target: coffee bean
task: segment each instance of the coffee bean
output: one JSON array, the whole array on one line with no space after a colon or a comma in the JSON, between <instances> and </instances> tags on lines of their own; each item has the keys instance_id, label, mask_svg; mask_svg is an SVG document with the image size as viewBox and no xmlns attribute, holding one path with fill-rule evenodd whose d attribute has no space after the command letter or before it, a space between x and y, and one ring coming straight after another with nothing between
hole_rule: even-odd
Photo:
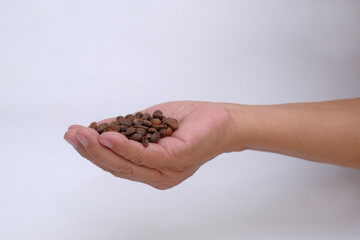
<instances>
[{"instance_id":1,"label":"coffee bean","mask_svg":"<svg viewBox=\"0 0 360 240\"><path fill-rule=\"evenodd\" d=\"M149 140L145 137L142 137L142 143L146 148L149 144Z\"/></svg>"},{"instance_id":2,"label":"coffee bean","mask_svg":"<svg viewBox=\"0 0 360 240\"><path fill-rule=\"evenodd\" d=\"M142 140L142 136L136 133L134 134L129 138L132 140L140 142Z\"/></svg>"},{"instance_id":3,"label":"coffee bean","mask_svg":"<svg viewBox=\"0 0 360 240\"><path fill-rule=\"evenodd\" d=\"M124 125L131 126L132 124L132 122L128 119L122 118L120 118L115 121L117 121L119 125Z\"/></svg>"},{"instance_id":4,"label":"coffee bean","mask_svg":"<svg viewBox=\"0 0 360 240\"><path fill-rule=\"evenodd\" d=\"M134 125L142 125L142 120L141 122L140 118L135 117L131 120Z\"/></svg>"},{"instance_id":5,"label":"coffee bean","mask_svg":"<svg viewBox=\"0 0 360 240\"><path fill-rule=\"evenodd\" d=\"M91 128L95 130L96 130L97 127L97 123L96 122L92 122L89 126Z\"/></svg>"},{"instance_id":6,"label":"coffee bean","mask_svg":"<svg viewBox=\"0 0 360 240\"><path fill-rule=\"evenodd\" d=\"M108 124L106 123L102 123L98 125L96 130L97 130L100 135L108 126Z\"/></svg>"},{"instance_id":7,"label":"coffee bean","mask_svg":"<svg viewBox=\"0 0 360 240\"><path fill-rule=\"evenodd\" d=\"M167 136L171 136L173 131L170 127L165 128L167 129L160 129L159 131L161 139L162 138Z\"/></svg>"},{"instance_id":8,"label":"coffee bean","mask_svg":"<svg viewBox=\"0 0 360 240\"><path fill-rule=\"evenodd\" d=\"M106 129L107 131L120 132L120 126L118 125L109 125Z\"/></svg>"},{"instance_id":9,"label":"coffee bean","mask_svg":"<svg viewBox=\"0 0 360 240\"><path fill-rule=\"evenodd\" d=\"M161 120L163 117L164 119L164 117L161 111L160 110L156 110L155 112L154 110L153 116L152 114L153 118L157 118Z\"/></svg>"},{"instance_id":10,"label":"coffee bean","mask_svg":"<svg viewBox=\"0 0 360 240\"><path fill-rule=\"evenodd\" d=\"M157 132L156 132L152 134L150 141L152 143L157 143L160 139L160 134Z\"/></svg>"},{"instance_id":11,"label":"coffee bean","mask_svg":"<svg viewBox=\"0 0 360 240\"><path fill-rule=\"evenodd\" d=\"M149 120L151 116L150 115L149 113L144 113L141 119L144 120Z\"/></svg>"},{"instance_id":12,"label":"coffee bean","mask_svg":"<svg viewBox=\"0 0 360 240\"><path fill-rule=\"evenodd\" d=\"M118 132L130 140L141 142L146 148L150 143L157 143L160 139L164 137L171 136L173 132L179 128L177 120L173 118L165 117L160 110L157 110L152 113L154 114L138 112L134 114L129 114L124 117L122 116L117 116L115 120L109 123L104 123L97 125L97 122L92 122L88 127L94 129L100 134L111 131L114 132Z\"/></svg>"},{"instance_id":13,"label":"coffee bean","mask_svg":"<svg viewBox=\"0 0 360 240\"><path fill-rule=\"evenodd\" d=\"M127 127L126 133L125 131L126 136L130 136L136 132L136 129L133 127L129 127L128 129Z\"/></svg>"},{"instance_id":14,"label":"coffee bean","mask_svg":"<svg viewBox=\"0 0 360 240\"><path fill-rule=\"evenodd\" d=\"M116 121L113 121L109 123L109 127L111 125L118 125L120 124Z\"/></svg>"},{"instance_id":15,"label":"coffee bean","mask_svg":"<svg viewBox=\"0 0 360 240\"><path fill-rule=\"evenodd\" d=\"M154 128L149 128L148 132L150 133L154 133L158 131Z\"/></svg>"},{"instance_id":16,"label":"coffee bean","mask_svg":"<svg viewBox=\"0 0 360 240\"><path fill-rule=\"evenodd\" d=\"M130 120L135 117L133 114L129 114L125 116L125 119L129 119Z\"/></svg>"},{"instance_id":17,"label":"coffee bean","mask_svg":"<svg viewBox=\"0 0 360 240\"><path fill-rule=\"evenodd\" d=\"M144 138L151 139L152 134L151 133L148 133L144 136L146 137Z\"/></svg>"},{"instance_id":18,"label":"coffee bean","mask_svg":"<svg viewBox=\"0 0 360 240\"><path fill-rule=\"evenodd\" d=\"M174 130L177 130L178 128L178 123L176 119L172 118L168 118L164 121L164 125L165 124Z\"/></svg>"},{"instance_id":19,"label":"coffee bean","mask_svg":"<svg viewBox=\"0 0 360 240\"><path fill-rule=\"evenodd\" d=\"M153 125L153 129L154 128L159 131L161 129L167 128L167 126L165 125Z\"/></svg>"},{"instance_id":20,"label":"coffee bean","mask_svg":"<svg viewBox=\"0 0 360 240\"><path fill-rule=\"evenodd\" d=\"M126 125L119 125L120 129L120 132L125 132L127 129L128 128L130 127Z\"/></svg>"},{"instance_id":21,"label":"coffee bean","mask_svg":"<svg viewBox=\"0 0 360 240\"><path fill-rule=\"evenodd\" d=\"M150 127L152 126L152 122L148 120L142 120L142 124L145 126Z\"/></svg>"},{"instance_id":22,"label":"coffee bean","mask_svg":"<svg viewBox=\"0 0 360 240\"><path fill-rule=\"evenodd\" d=\"M141 137L145 136L145 135L147 131L145 129L141 128L136 128L136 133L140 135Z\"/></svg>"},{"instance_id":23,"label":"coffee bean","mask_svg":"<svg viewBox=\"0 0 360 240\"><path fill-rule=\"evenodd\" d=\"M162 122L160 119L156 118L155 118L151 120L152 125L160 125Z\"/></svg>"},{"instance_id":24,"label":"coffee bean","mask_svg":"<svg viewBox=\"0 0 360 240\"><path fill-rule=\"evenodd\" d=\"M150 129L149 128L149 127L141 125L134 125L131 127L138 128L142 128L146 130Z\"/></svg>"},{"instance_id":25,"label":"coffee bean","mask_svg":"<svg viewBox=\"0 0 360 240\"><path fill-rule=\"evenodd\" d=\"M138 111L135 115L135 117L140 118L140 120L143 116L143 113L139 112Z\"/></svg>"}]
</instances>

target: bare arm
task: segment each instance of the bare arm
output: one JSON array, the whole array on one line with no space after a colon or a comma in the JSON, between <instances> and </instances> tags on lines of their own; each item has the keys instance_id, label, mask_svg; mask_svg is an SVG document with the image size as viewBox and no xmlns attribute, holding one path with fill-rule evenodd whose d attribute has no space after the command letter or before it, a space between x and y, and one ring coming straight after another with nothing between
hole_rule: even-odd
<instances>
[{"instance_id":1,"label":"bare arm","mask_svg":"<svg viewBox=\"0 0 360 240\"><path fill-rule=\"evenodd\" d=\"M224 104L230 111L234 119L237 131L233 136L232 151L247 149L266 151L279 153L314 161L330 163L338 165L360 169L360 98L354 99L320 102L257 106L250 106L234 104Z\"/></svg>"},{"instance_id":2,"label":"bare arm","mask_svg":"<svg viewBox=\"0 0 360 240\"><path fill-rule=\"evenodd\" d=\"M335 164L360 169L360 99L351 99L325 102L254 106L225 103L217 103L188 101L163 103L144 110L144 112L151 112L159 108L167 115L179 120L179 129L174 132L172 136L161 139L158 143L144 147L141 143L130 140L116 132L107 132L100 135L93 129L78 125L74 125L69 128L64 137L81 155L104 170L110 172L115 176L148 184L159 189L168 189L178 184L196 172L203 164L224 152L240 151L247 149L275 152L310 160ZM106 119L107 123L114 119Z\"/></svg>"}]
</instances>

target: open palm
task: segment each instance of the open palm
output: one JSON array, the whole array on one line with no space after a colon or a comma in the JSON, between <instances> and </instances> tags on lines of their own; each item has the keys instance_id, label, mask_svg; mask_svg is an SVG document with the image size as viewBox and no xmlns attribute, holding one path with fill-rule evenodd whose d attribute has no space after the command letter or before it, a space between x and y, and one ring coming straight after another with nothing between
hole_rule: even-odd
<instances>
[{"instance_id":1,"label":"open palm","mask_svg":"<svg viewBox=\"0 0 360 240\"><path fill-rule=\"evenodd\" d=\"M72 143L78 152L84 157L88 159L98 166L118 177L146 183L158 189L166 189L175 186L190 176L204 163L227 150L228 139L230 135L228 126L231 124L231 116L221 104L203 102L185 101L179 102L169 102L156 105L141 111L151 113L159 108L165 116L171 117L177 119L179 123L179 128L169 137L162 138L157 144L150 144L145 148L141 143L129 140L120 134L113 132L107 132L100 135L92 129L78 125L72 125L65 134L65 139ZM115 119L106 119L105 122L109 122Z\"/></svg>"}]
</instances>

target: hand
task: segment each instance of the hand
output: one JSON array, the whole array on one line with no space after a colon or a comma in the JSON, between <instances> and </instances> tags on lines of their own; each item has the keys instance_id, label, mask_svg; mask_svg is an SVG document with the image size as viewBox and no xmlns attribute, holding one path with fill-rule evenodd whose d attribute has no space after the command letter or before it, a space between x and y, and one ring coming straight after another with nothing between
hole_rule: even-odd
<instances>
[{"instance_id":1,"label":"hand","mask_svg":"<svg viewBox=\"0 0 360 240\"><path fill-rule=\"evenodd\" d=\"M180 183L192 175L198 170L200 166L223 152L228 151L232 135L230 126L233 122L231 115L224 106L223 104L217 103L186 101L181 102L168 102L157 105L141 111L151 113L159 108L165 116L177 119L180 127L169 137L162 138L157 144L150 143L146 148L140 143L128 139L119 133L113 132L106 132L100 135L94 130L90 128L77 125L70 126L64 137L70 143L71 143L80 154L104 170L109 172L118 177L141 182L148 184L158 189L168 189ZM110 123L114 118L101 121Z\"/></svg>"}]
</instances>

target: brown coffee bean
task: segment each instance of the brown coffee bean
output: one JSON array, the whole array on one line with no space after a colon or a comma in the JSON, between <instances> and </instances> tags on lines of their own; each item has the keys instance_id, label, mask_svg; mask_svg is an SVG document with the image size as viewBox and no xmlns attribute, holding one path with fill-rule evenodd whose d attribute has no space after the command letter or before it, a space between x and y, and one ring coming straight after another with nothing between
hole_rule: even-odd
<instances>
[{"instance_id":1,"label":"brown coffee bean","mask_svg":"<svg viewBox=\"0 0 360 240\"><path fill-rule=\"evenodd\" d=\"M125 119L129 119L130 120L135 117L133 114L129 114L125 116Z\"/></svg>"},{"instance_id":2,"label":"brown coffee bean","mask_svg":"<svg viewBox=\"0 0 360 240\"><path fill-rule=\"evenodd\" d=\"M146 148L149 144L149 140L145 137L142 137L142 143Z\"/></svg>"},{"instance_id":3,"label":"brown coffee bean","mask_svg":"<svg viewBox=\"0 0 360 240\"><path fill-rule=\"evenodd\" d=\"M120 126L118 125L108 125L108 127L106 129L105 128L103 132L110 132L108 131L115 132L119 132L120 130Z\"/></svg>"},{"instance_id":4,"label":"brown coffee bean","mask_svg":"<svg viewBox=\"0 0 360 240\"><path fill-rule=\"evenodd\" d=\"M128 129L127 127L126 133L125 131L126 136L130 136L136 132L136 129L133 127L129 127Z\"/></svg>"},{"instance_id":5,"label":"brown coffee bean","mask_svg":"<svg viewBox=\"0 0 360 240\"><path fill-rule=\"evenodd\" d=\"M150 129L149 128L149 127L141 125L134 125L131 127L138 128L142 128L146 130Z\"/></svg>"},{"instance_id":6,"label":"brown coffee bean","mask_svg":"<svg viewBox=\"0 0 360 240\"><path fill-rule=\"evenodd\" d=\"M109 127L111 125L118 125L120 124L116 121L113 121L109 123Z\"/></svg>"},{"instance_id":7,"label":"brown coffee bean","mask_svg":"<svg viewBox=\"0 0 360 240\"><path fill-rule=\"evenodd\" d=\"M120 132L125 132L127 129L128 128L130 127L126 125L119 125L120 129Z\"/></svg>"},{"instance_id":8,"label":"brown coffee bean","mask_svg":"<svg viewBox=\"0 0 360 240\"><path fill-rule=\"evenodd\" d=\"M167 128L167 126L165 125L153 125L153 129L154 128L159 131L161 129Z\"/></svg>"},{"instance_id":9,"label":"brown coffee bean","mask_svg":"<svg viewBox=\"0 0 360 240\"><path fill-rule=\"evenodd\" d=\"M157 143L160 139L160 134L157 132L156 132L152 134L150 141L152 143Z\"/></svg>"},{"instance_id":10,"label":"brown coffee bean","mask_svg":"<svg viewBox=\"0 0 360 240\"><path fill-rule=\"evenodd\" d=\"M164 121L164 125L165 124L174 130L177 130L178 128L178 123L176 119L172 118L168 118Z\"/></svg>"},{"instance_id":11,"label":"brown coffee bean","mask_svg":"<svg viewBox=\"0 0 360 240\"><path fill-rule=\"evenodd\" d=\"M158 131L154 128L149 128L148 132L150 133L154 133Z\"/></svg>"},{"instance_id":12,"label":"brown coffee bean","mask_svg":"<svg viewBox=\"0 0 360 240\"><path fill-rule=\"evenodd\" d=\"M145 129L141 128L136 128L136 133L140 135L141 137L145 136L145 135L147 131Z\"/></svg>"},{"instance_id":13,"label":"brown coffee bean","mask_svg":"<svg viewBox=\"0 0 360 240\"><path fill-rule=\"evenodd\" d=\"M122 116L117 116L115 120L109 123L104 123L97 125L97 122L92 122L88 127L95 129L99 134L110 131L118 132L124 136L131 140L137 141L142 143L145 147L149 145L149 142L154 143L158 142L163 137L171 136L173 132L179 127L176 119L172 118L168 118L164 116L160 110L157 110L152 113L154 114L138 112L134 114L129 114L124 117Z\"/></svg>"},{"instance_id":14,"label":"brown coffee bean","mask_svg":"<svg viewBox=\"0 0 360 240\"><path fill-rule=\"evenodd\" d=\"M144 138L151 139L152 134L151 133L148 133L144 136L146 137Z\"/></svg>"},{"instance_id":15,"label":"brown coffee bean","mask_svg":"<svg viewBox=\"0 0 360 240\"><path fill-rule=\"evenodd\" d=\"M143 113L139 112L138 111L135 115L135 117L140 118L144 117L143 116Z\"/></svg>"},{"instance_id":16,"label":"brown coffee bean","mask_svg":"<svg viewBox=\"0 0 360 240\"><path fill-rule=\"evenodd\" d=\"M151 120L152 125L160 125L162 123L160 119L156 118L155 118Z\"/></svg>"},{"instance_id":17,"label":"brown coffee bean","mask_svg":"<svg viewBox=\"0 0 360 240\"><path fill-rule=\"evenodd\" d=\"M173 131L170 127L165 128L167 129L163 129L159 130L160 136L162 138L167 136L171 136Z\"/></svg>"},{"instance_id":18,"label":"brown coffee bean","mask_svg":"<svg viewBox=\"0 0 360 240\"><path fill-rule=\"evenodd\" d=\"M150 115L149 113L144 113L141 119L144 120L149 120L151 116Z\"/></svg>"},{"instance_id":19,"label":"brown coffee bean","mask_svg":"<svg viewBox=\"0 0 360 240\"><path fill-rule=\"evenodd\" d=\"M100 135L108 126L108 123L102 123L98 125L96 130L97 130Z\"/></svg>"},{"instance_id":20,"label":"brown coffee bean","mask_svg":"<svg viewBox=\"0 0 360 240\"><path fill-rule=\"evenodd\" d=\"M115 121L117 121L119 125L124 125L131 126L132 124L132 122L128 119L122 118L120 118Z\"/></svg>"},{"instance_id":21,"label":"brown coffee bean","mask_svg":"<svg viewBox=\"0 0 360 240\"><path fill-rule=\"evenodd\" d=\"M163 117L164 119L164 117L161 111L160 110L156 110L155 112L154 110L153 116L152 114L153 118L157 118L161 120Z\"/></svg>"},{"instance_id":22,"label":"brown coffee bean","mask_svg":"<svg viewBox=\"0 0 360 240\"><path fill-rule=\"evenodd\" d=\"M134 125L142 125L142 120L141 122L140 118L135 117L131 120Z\"/></svg>"},{"instance_id":23,"label":"brown coffee bean","mask_svg":"<svg viewBox=\"0 0 360 240\"><path fill-rule=\"evenodd\" d=\"M97 127L97 123L96 122L92 122L89 126L91 128L95 130L96 130Z\"/></svg>"},{"instance_id":24,"label":"brown coffee bean","mask_svg":"<svg viewBox=\"0 0 360 240\"><path fill-rule=\"evenodd\" d=\"M142 120L142 124L145 126L150 127L152 126L152 122L147 120Z\"/></svg>"},{"instance_id":25,"label":"brown coffee bean","mask_svg":"<svg viewBox=\"0 0 360 240\"><path fill-rule=\"evenodd\" d=\"M136 133L134 134L129 138L132 140L140 142L142 140L142 136Z\"/></svg>"}]
</instances>

